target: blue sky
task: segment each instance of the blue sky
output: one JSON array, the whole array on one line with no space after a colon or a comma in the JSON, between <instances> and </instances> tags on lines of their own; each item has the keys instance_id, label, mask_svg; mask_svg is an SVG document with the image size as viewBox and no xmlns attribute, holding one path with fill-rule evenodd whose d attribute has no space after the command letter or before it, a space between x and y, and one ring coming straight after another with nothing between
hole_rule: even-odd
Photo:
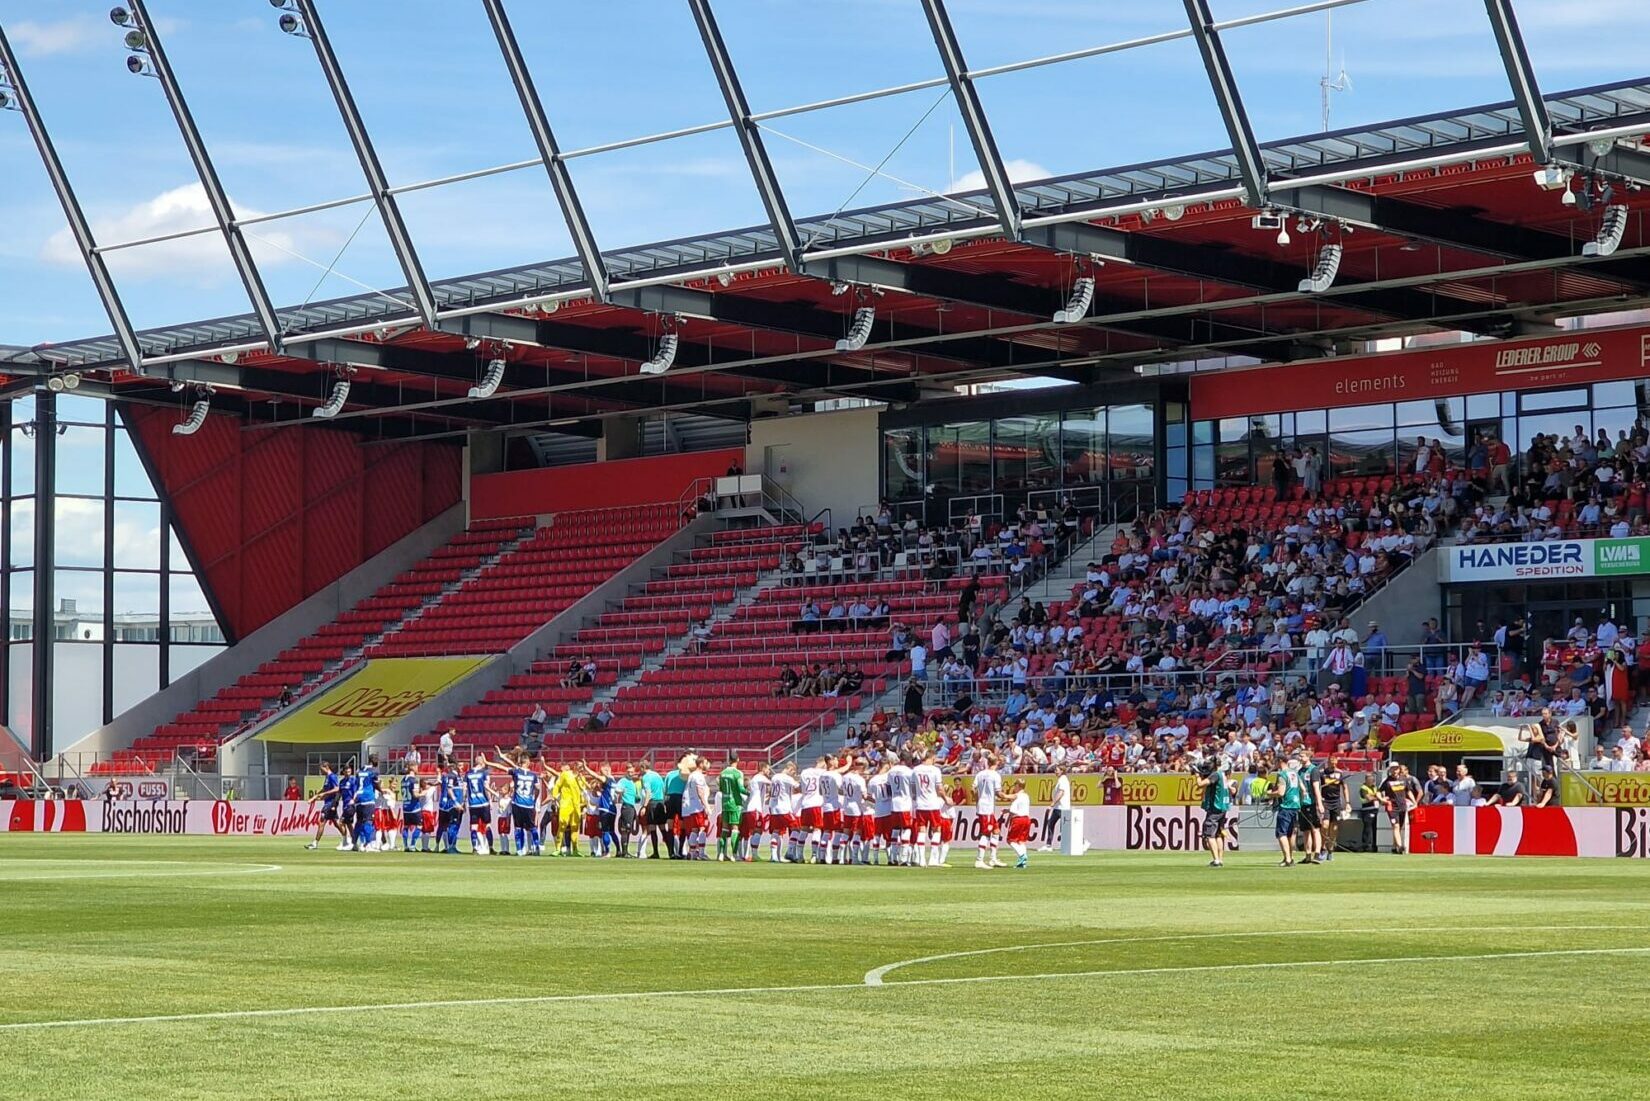
<instances>
[{"instance_id":1,"label":"blue sky","mask_svg":"<svg viewBox=\"0 0 1650 1101\"><path fill-rule=\"evenodd\" d=\"M361 193L364 185L308 44L279 33L268 0L151 0L150 6L232 199L243 216ZM156 83L128 75L107 0L0 0L0 14L101 241L207 225L210 217ZM393 184L530 158L534 151L478 0L320 0L320 7ZM511 0L511 15L564 149L721 119L725 111L683 0ZM983 80L980 88L1010 169L1026 179L1224 147L1223 133L1191 42L1182 41ZM939 76L939 65L918 0L717 0L715 8L754 109L759 111ZM932 90L771 122L768 145L797 216L966 186L974 163L948 95ZM1353 125L1506 98L1507 89L1480 0L1373 0L1335 12L1337 69L1344 62L1354 89L1336 99L1335 125ZM762 214L732 134L723 131L573 161L573 176L604 248L754 224ZM29 344L104 333L108 329L19 116L0 113L0 344ZM543 171L529 170L409 195L403 203L426 268L436 278L571 254ZM1182 0L951 0L950 7L969 64L976 69L1180 28ZM255 227L253 245L275 300L285 304L396 284L400 277L376 217L365 204ZM1645 0L1518 0L1540 81L1549 92L1641 75L1650 17ZM1317 131L1326 16L1315 14L1227 32L1227 47L1261 140ZM149 327L247 310L222 244L209 237L115 254L114 271L135 323ZM1220 20L1288 6L1290 0L1211 0ZM879 163L921 119L876 179L854 166Z\"/></svg>"}]
</instances>

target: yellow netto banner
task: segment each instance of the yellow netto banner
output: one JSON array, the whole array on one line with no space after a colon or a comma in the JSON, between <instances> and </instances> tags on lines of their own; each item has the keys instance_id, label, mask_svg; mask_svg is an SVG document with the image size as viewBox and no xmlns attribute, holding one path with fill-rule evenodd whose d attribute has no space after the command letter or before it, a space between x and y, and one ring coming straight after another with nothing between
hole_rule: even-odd
<instances>
[{"instance_id":1,"label":"yellow netto banner","mask_svg":"<svg viewBox=\"0 0 1650 1101\"><path fill-rule=\"evenodd\" d=\"M1194 777L1190 774L1122 774L1122 805L1197 806L1200 800ZM1070 775L1073 806L1104 806L1101 775L1096 773L1074 773ZM1049 806L1056 777L1051 774L1032 774L1023 776L1005 776L1005 785L1017 779L1025 782L1028 796L1034 806ZM948 779L951 787L972 785L968 777L957 776Z\"/></svg>"},{"instance_id":2,"label":"yellow netto banner","mask_svg":"<svg viewBox=\"0 0 1650 1101\"><path fill-rule=\"evenodd\" d=\"M1587 771L1578 773L1564 772L1559 778L1561 804L1566 807L1650 807L1650 773L1621 773L1597 771Z\"/></svg>"},{"instance_id":3,"label":"yellow netto banner","mask_svg":"<svg viewBox=\"0 0 1650 1101\"><path fill-rule=\"evenodd\" d=\"M458 658L395 658L371 660L357 673L329 689L258 735L258 739L282 743L327 744L360 742L370 738L491 661L492 657L462 657Z\"/></svg>"}]
</instances>

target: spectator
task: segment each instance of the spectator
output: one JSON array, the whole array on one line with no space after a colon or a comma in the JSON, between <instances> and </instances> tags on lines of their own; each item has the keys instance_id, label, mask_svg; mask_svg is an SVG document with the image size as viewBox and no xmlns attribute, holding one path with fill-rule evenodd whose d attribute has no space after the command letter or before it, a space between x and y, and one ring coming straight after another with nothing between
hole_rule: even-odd
<instances>
[{"instance_id":1,"label":"spectator","mask_svg":"<svg viewBox=\"0 0 1650 1101\"><path fill-rule=\"evenodd\" d=\"M1388 644L1387 637L1375 620L1369 620L1368 625L1368 632L1362 644L1366 665L1375 676L1384 676L1386 672L1385 654Z\"/></svg>"},{"instance_id":2,"label":"spectator","mask_svg":"<svg viewBox=\"0 0 1650 1101\"><path fill-rule=\"evenodd\" d=\"M438 744L438 764L442 767L449 767L454 761L455 736L456 731L449 727L440 737Z\"/></svg>"},{"instance_id":3,"label":"spectator","mask_svg":"<svg viewBox=\"0 0 1650 1101\"><path fill-rule=\"evenodd\" d=\"M542 747L543 737L548 719L548 715L541 703L535 703L534 709L524 721L519 742L520 747L530 752L536 752Z\"/></svg>"},{"instance_id":4,"label":"spectator","mask_svg":"<svg viewBox=\"0 0 1650 1101\"><path fill-rule=\"evenodd\" d=\"M287 777L285 788L282 795L282 799L286 801L297 801L302 799L302 793L299 785L294 777Z\"/></svg>"},{"instance_id":5,"label":"spectator","mask_svg":"<svg viewBox=\"0 0 1650 1101\"><path fill-rule=\"evenodd\" d=\"M1451 788L1451 803L1456 806L1466 807L1475 805L1477 798L1477 784L1465 763L1459 763L1456 768L1455 778Z\"/></svg>"},{"instance_id":6,"label":"spectator","mask_svg":"<svg viewBox=\"0 0 1650 1101\"><path fill-rule=\"evenodd\" d=\"M781 668L774 696L779 697L787 697L795 695L800 678L794 668L788 663Z\"/></svg>"},{"instance_id":7,"label":"spectator","mask_svg":"<svg viewBox=\"0 0 1650 1101\"><path fill-rule=\"evenodd\" d=\"M278 700L278 707L283 710L290 707L294 701L294 695L291 685L283 685Z\"/></svg>"},{"instance_id":8,"label":"spectator","mask_svg":"<svg viewBox=\"0 0 1650 1101\"><path fill-rule=\"evenodd\" d=\"M590 716L587 723L588 728L598 731L605 731L610 727L615 718L610 702L602 701Z\"/></svg>"}]
</instances>

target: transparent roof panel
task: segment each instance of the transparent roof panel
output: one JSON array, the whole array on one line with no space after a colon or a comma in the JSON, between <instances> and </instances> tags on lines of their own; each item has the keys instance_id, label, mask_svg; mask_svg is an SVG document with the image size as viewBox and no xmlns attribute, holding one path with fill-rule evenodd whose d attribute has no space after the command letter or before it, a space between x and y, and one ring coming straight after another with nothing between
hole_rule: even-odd
<instances>
[{"instance_id":1,"label":"transparent roof panel","mask_svg":"<svg viewBox=\"0 0 1650 1101\"><path fill-rule=\"evenodd\" d=\"M1264 141L1323 132L1325 81L1329 83L1329 129L1337 130L1511 98L1509 87L1482 0L1383 0L1224 30L1221 35L1257 139ZM1251 14L1253 9L1276 10L1276 6L1217 1L1214 11L1220 20Z\"/></svg>"},{"instance_id":2,"label":"transparent roof panel","mask_svg":"<svg viewBox=\"0 0 1650 1101\"><path fill-rule=\"evenodd\" d=\"M556 5L552 18L542 18L539 5L516 2L507 5L512 24L561 148L567 151L728 119L726 107L686 3L581 3ZM479 0L455 5L486 29L489 25ZM508 87L509 99L496 102L497 109L519 116L518 100ZM495 41L488 40L495 68L503 65Z\"/></svg>"},{"instance_id":3,"label":"transparent roof panel","mask_svg":"<svg viewBox=\"0 0 1650 1101\"><path fill-rule=\"evenodd\" d=\"M1645 44L1650 38L1650 5L1639 0L1592 0L1583 4L1572 0L1517 0L1516 10L1537 77L1544 89L1584 86L1631 79L1646 72Z\"/></svg>"},{"instance_id":4,"label":"transparent roof panel","mask_svg":"<svg viewBox=\"0 0 1650 1101\"><path fill-rule=\"evenodd\" d=\"M944 76L944 71L926 18L918 1L890 3L885 0L837 0L831 4L810 0L714 0L713 9L749 102L755 112L775 110Z\"/></svg>"},{"instance_id":5,"label":"transparent roof panel","mask_svg":"<svg viewBox=\"0 0 1650 1101\"><path fill-rule=\"evenodd\" d=\"M363 202L349 207L326 210L243 228L272 300L282 306L402 288L406 283L374 204Z\"/></svg>"},{"instance_id":6,"label":"transparent roof panel","mask_svg":"<svg viewBox=\"0 0 1650 1101\"><path fill-rule=\"evenodd\" d=\"M569 168L593 231L603 251L730 228L766 224L766 217L736 137L729 131L720 131L578 158L569 162ZM566 256L570 251L541 255Z\"/></svg>"},{"instance_id":7,"label":"transparent roof panel","mask_svg":"<svg viewBox=\"0 0 1650 1101\"><path fill-rule=\"evenodd\" d=\"M389 6L373 4L325 4L327 29L392 184L398 185L530 158L536 153L489 24L479 3L452 3L435 0L414 0ZM269 6L257 5L261 18ZM347 187L356 187L358 174Z\"/></svg>"},{"instance_id":8,"label":"transparent roof panel","mask_svg":"<svg viewBox=\"0 0 1650 1101\"><path fill-rule=\"evenodd\" d=\"M133 324L137 328L175 323L189 318L216 317L246 313L251 308L221 235L216 230L208 234L108 253L108 266ZM47 243L57 261L86 281L85 268L65 227ZM109 331L106 318L96 327L99 332Z\"/></svg>"},{"instance_id":9,"label":"transparent roof panel","mask_svg":"<svg viewBox=\"0 0 1650 1101\"><path fill-rule=\"evenodd\" d=\"M794 215L800 218L882 204L935 198L946 191L981 187L976 158L948 87L919 91L772 120L762 124L768 150Z\"/></svg>"},{"instance_id":10,"label":"transparent roof panel","mask_svg":"<svg viewBox=\"0 0 1650 1101\"><path fill-rule=\"evenodd\" d=\"M572 255L571 238L544 169L536 167L401 194L398 201L428 276L432 280Z\"/></svg>"},{"instance_id":11,"label":"transparent roof panel","mask_svg":"<svg viewBox=\"0 0 1650 1101\"><path fill-rule=\"evenodd\" d=\"M953 0L947 6L970 69L976 71L1052 55L1105 46L1166 33L1186 31L1188 27L1183 0L1129 0L1125 3L1078 3L1035 0L1012 4L977 0Z\"/></svg>"},{"instance_id":12,"label":"transparent roof panel","mask_svg":"<svg viewBox=\"0 0 1650 1101\"><path fill-rule=\"evenodd\" d=\"M1226 149L1230 144L1208 85L1198 50L1189 38L1135 49L983 78L978 85L1005 163L1018 168L1018 178L1032 179Z\"/></svg>"},{"instance_id":13,"label":"transparent roof panel","mask_svg":"<svg viewBox=\"0 0 1650 1101\"><path fill-rule=\"evenodd\" d=\"M241 217L304 206L366 192L366 184L310 42L280 32L276 13L265 4L255 8L226 4L194 6L186 18L168 19L161 28L168 55L224 185ZM121 56L115 27L104 19L98 30L110 32L94 60L97 67L120 69ZM129 76L122 69L126 96L163 103L157 82ZM328 28L339 18L336 4L322 5ZM168 114L161 120L172 146L179 142Z\"/></svg>"}]
</instances>

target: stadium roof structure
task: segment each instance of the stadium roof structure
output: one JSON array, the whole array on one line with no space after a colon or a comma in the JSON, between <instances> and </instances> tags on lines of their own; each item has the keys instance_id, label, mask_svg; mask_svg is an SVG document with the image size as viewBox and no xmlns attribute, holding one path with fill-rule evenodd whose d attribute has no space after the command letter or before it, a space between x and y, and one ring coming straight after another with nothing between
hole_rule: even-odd
<instances>
[{"instance_id":1,"label":"stadium roof structure","mask_svg":"<svg viewBox=\"0 0 1650 1101\"><path fill-rule=\"evenodd\" d=\"M315 48L371 192L259 221L370 199L377 207L408 283L401 287L285 309L271 305L233 214L140 0L128 15L145 36L136 58L158 76L215 211L224 238L254 307L249 314L132 332L102 256L147 241L96 245L1 32L0 79L16 94L116 332L110 336L34 347L1 363L14 393L69 371L92 393L176 405L192 387L212 386L214 411L307 424L317 407L370 439L440 438L493 427L597 436L602 416L669 410L742 420L791 400L843 395L909 403L927 390L1028 375L1097 383L1155 364L1231 357L1236 363L1317 358L1370 339L1443 330L1498 337L1539 331L1558 318L1649 303L1650 78L1543 96L1536 84L1510 0L1484 0L1514 97L1505 102L1264 144L1256 143L1219 36L1227 28L1358 2L1335 0L1217 23L1204 0L1188 0L1185 30L989 70L968 70L942 0L922 0L945 77L759 115L750 112L708 0L688 0L729 112L726 120L591 150L560 151L499 0L483 0L541 157L451 179L536 167L547 170L577 256L453 279L426 281L395 196L445 181L390 187L311 0L289 0L292 13ZM1197 44L1231 144L1229 149L1030 182L1010 182L973 82L985 75L1166 40L1189 37ZM792 218L761 139L767 118L949 84L987 187L816 217ZM760 226L609 251L597 247L565 164L578 155L718 129L736 133L769 221ZM351 381L346 400L328 402L340 377Z\"/></svg>"}]
</instances>

